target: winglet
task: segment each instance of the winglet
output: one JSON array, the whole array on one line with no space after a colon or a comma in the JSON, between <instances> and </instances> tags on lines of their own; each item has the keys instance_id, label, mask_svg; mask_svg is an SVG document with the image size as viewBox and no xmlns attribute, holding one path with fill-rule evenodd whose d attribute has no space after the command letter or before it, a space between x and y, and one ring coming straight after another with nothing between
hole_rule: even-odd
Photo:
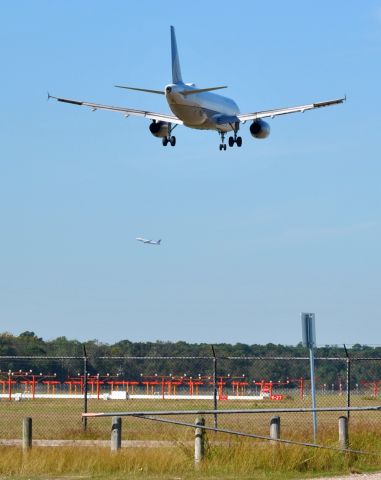
<instances>
[{"instance_id":1,"label":"winglet","mask_svg":"<svg viewBox=\"0 0 381 480\"><path fill-rule=\"evenodd\" d=\"M173 26L170 27L171 35L171 47L172 69L172 80L174 84L183 83L181 72L179 57L176 39L175 30Z\"/></svg>"}]
</instances>

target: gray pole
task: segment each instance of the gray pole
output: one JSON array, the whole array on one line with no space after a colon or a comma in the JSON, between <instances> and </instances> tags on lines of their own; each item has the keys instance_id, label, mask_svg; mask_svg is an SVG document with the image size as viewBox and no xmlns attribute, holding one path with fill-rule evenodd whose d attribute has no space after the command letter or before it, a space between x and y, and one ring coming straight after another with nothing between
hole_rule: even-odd
<instances>
[{"instance_id":1,"label":"gray pole","mask_svg":"<svg viewBox=\"0 0 381 480\"><path fill-rule=\"evenodd\" d=\"M84 351L84 355L83 362L84 360L83 369L83 373L84 377L83 381L84 395L84 413L87 413L88 409L88 393L87 372L87 355L85 346L83 346ZM87 417L83 417L83 428L85 432L87 429Z\"/></svg>"},{"instance_id":2,"label":"gray pole","mask_svg":"<svg viewBox=\"0 0 381 480\"><path fill-rule=\"evenodd\" d=\"M310 356L310 368L311 388L312 408L316 410L316 398L315 383L314 352L314 348L310 348L309 350ZM313 410L312 414L313 422L313 437L314 443L316 443L317 429L317 412Z\"/></svg>"},{"instance_id":3,"label":"gray pole","mask_svg":"<svg viewBox=\"0 0 381 480\"><path fill-rule=\"evenodd\" d=\"M351 371L351 361L345 343L344 345L345 352L347 359L346 365L347 369L346 374L347 394L347 407L350 408L351 398L350 391ZM347 416L349 422L350 415L350 412L348 411Z\"/></svg>"},{"instance_id":4,"label":"gray pole","mask_svg":"<svg viewBox=\"0 0 381 480\"><path fill-rule=\"evenodd\" d=\"M279 440L280 438L280 418L279 416L275 416L271 418L270 425L270 437L275 440ZM272 442L270 443L275 443L279 444L276 442Z\"/></svg>"},{"instance_id":5,"label":"gray pole","mask_svg":"<svg viewBox=\"0 0 381 480\"><path fill-rule=\"evenodd\" d=\"M314 365L314 349L316 345L315 320L315 313L301 313L303 345L309 349L310 365L311 392L312 404L313 414L312 412L313 428L313 437L314 443L316 443L317 429L316 399Z\"/></svg>"},{"instance_id":6,"label":"gray pole","mask_svg":"<svg viewBox=\"0 0 381 480\"><path fill-rule=\"evenodd\" d=\"M347 407L350 408L351 399L350 396L350 385L351 367L350 358L348 358L347 361ZM348 413L348 419L349 421L350 414L349 410Z\"/></svg>"},{"instance_id":7,"label":"gray pole","mask_svg":"<svg viewBox=\"0 0 381 480\"><path fill-rule=\"evenodd\" d=\"M203 428L195 428L195 447L194 456L195 466L198 467L202 461L204 456L204 435L205 433ZM203 417L199 416L196 418L195 425L205 426L205 421Z\"/></svg>"},{"instance_id":8,"label":"gray pole","mask_svg":"<svg viewBox=\"0 0 381 480\"><path fill-rule=\"evenodd\" d=\"M29 450L32 446L32 418L28 417L24 417L26 418L23 418L22 429L22 447L23 451L25 451Z\"/></svg>"},{"instance_id":9,"label":"gray pole","mask_svg":"<svg viewBox=\"0 0 381 480\"><path fill-rule=\"evenodd\" d=\"M116 451L120 449L121 447L121 437L122 421L121 417L117 416L113 416L112 419L111 443L111 451Z\"/></svg>"},{"instance_id":10,"label":"gray pole","mask_svg":"<svg viewBox=\"0 0 381 480\"><path fill-rule=\"evenodd\" d=\"M311 392L312 408L316 408L316 401L315 380L315 362L314 349L310 347L310 359L311 381ZM314 441L316 444L317 426L317 418L316 411L312 411L312 420L314 435Z\"/></svg>"},{"instance_id":11,"label":"gray pole","mask_svg":"<svg viewBox=\"0 0 381 480\"><path fill-rule=\"evenodd\" d=\"M346 416L343 416L339 417L339 442L340 448L344 449L348 449L349 444L348 425L348 419Z\"/></svg>"},{"instance_id":12,"label":"gray pole","mask_svg":"<svg viewBox=\"0 0 381 480\"><path fill-rule=\"evenodd\" d=\"M218 406L217 399L217 360L215 352L213 345L212 344L213 360L213 400L214 410L217 410ZM214 415L214 427L218 429L218 417L216 412Z\"/></svg>"}]
</instances>

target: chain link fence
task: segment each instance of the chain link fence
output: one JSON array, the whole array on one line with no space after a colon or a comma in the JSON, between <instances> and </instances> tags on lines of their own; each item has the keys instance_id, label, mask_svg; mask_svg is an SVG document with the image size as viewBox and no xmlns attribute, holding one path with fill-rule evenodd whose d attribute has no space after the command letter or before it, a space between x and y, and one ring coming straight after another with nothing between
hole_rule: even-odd
<instances>
[{"instance_id":1,"label":"chain link fence","mask_svg":"<svg viewBox=\"0 0 381 480\"><path fill-rule=\"evenodd\" d=\"M33 436L37 439L108 439L110 434L110 418L94 418L82 419L82 412L126 412L210 410L237 410L311 407L309 358L270 357L85 357L0 357L0 439L16 439L21 437L22 417L33 417ZM317 407L375 406L381 403L381 358L320 358L316 359L316 379ZM157 423L141 418L129 417L123 421L123 440L169 440L180 441L192 438L193 432L189 428ZM268 435L270 419L275 414L270 413L205 414L206 425L261 435ZM310 440L312 435L312 413L281 413L282 438ZM381 412L350 412L351 429L361 428L376 432L381 426ZM318 438L324 440L336 435L338 412L318 412ZM191 416L178 414L170 418L190 423L195 421Z\"/></svg>"}]
</instances>

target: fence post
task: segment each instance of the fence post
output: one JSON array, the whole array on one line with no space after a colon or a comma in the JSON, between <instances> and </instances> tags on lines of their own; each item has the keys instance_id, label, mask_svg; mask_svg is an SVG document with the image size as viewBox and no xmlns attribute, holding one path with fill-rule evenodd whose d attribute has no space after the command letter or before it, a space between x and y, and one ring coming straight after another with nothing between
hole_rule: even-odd
<instances>
[{"instance_id":1,"label":"fence post","mask_svg":"<svg viewBox=\"0 0 381 480\"><path fill-rule=\"evenodd\" d=\"M195 428L195 449L194 454L195 468L199 467L203 459L204 455L204 429L200 428ZM199 425L204 426L205 424L205 419L202 417L198 416L195 421L195 425Z\"/></svg>"},{"instance_id":2,"label":"fence post","mask_svg":"<svg viewBox=\"0 0 381 480\"><path fill-rule=\"evenodd\" d=\"M345 449L347 449L349 445L348 423L348 418L345 416L340 416L339 419L339 442L340 448Z\"/></svg>"},{"instance_id":3,"label":"fence post","mask_svg":"<svg viewBox=\"0 0 381 480\"><path fill-rule=\"evenodd\" d=\"M88 392L87 371L87 354L85 345L83 345L84 354L83 361L83 382L84 404L84 413L88 413ZM83 417L82 422L83 420L83 428L85 432L87 429L87 417Z\"/></svg>"},{"instance_id":4,"label":"fence post","mask_svg":"<svg viewBox=\"0 0 381 480\"><path fill-rule=\"evenodd\" d=\"M29 450L32 446L32 418L30 417L25 417L24 419L23 417L22 430L22 447L23 451L25 451Z\"/></svg>"},{"instance_id":5,"label":"fence post","mask_svg":"<svg viewBox=\"0 0 381 480\"><path fill-rule=\"evenodd\" d=\"M215 352L214 347L212 344L213 360L213 406L214 410L217 410L218 406L217 399L217 358ZM214 428L218 428L218 417L216 412L214 415Z\"/></svg>"},{"instance_id":6,"label":"fence post","mask_svg":"<svg viewBox=\"0 0 381 480\"><path fill-rule=\"evenodd\" d=\"M270 437L275 440L279 440L280 438L280 418L279 416L275 416L271 418L270 423ZM280 442L275 442L271 441L272 444L277 444Z\"/></svg>"},{"instance_id":7,"label":"fence post","mask_svg":"<svg viewBox=\"0 0 381 480\"><path fill-rule=\"evenodd\" d=\"M347 401L347 407L350 408L351 402L351 394L350 390L351 376L351 360L349 356L348 351L345 344L344 345L345 353L347 358L346 365L346 373ZM347 412L347 418L349 422L350 415L350 411Z\"/></svg>"},{"instance_id":8,"label":"fence post","mask_svg":"<svg viewBox=\"0 0 381 480\"><path fill-rule=\"evenodd\" d=\"M121 447L121 439L122 421L121 417L115 416L112 419L111 440L111 451L116 451L120 449Z\"/></svg>"}]
</instances>

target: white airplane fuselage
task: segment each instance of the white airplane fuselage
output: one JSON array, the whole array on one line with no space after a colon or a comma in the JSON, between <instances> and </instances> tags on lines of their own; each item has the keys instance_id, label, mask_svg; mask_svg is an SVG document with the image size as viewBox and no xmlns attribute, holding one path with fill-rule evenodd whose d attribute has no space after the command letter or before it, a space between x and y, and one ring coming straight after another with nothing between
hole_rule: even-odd
<instances>
[{"instance_id":1,"label":"white airplane fuselage","mask_svg":"<svg viewBox=\"0 0 381 480\"><path fill-rule=\"evenodd\" d=\"M183 121L185 126L196 129L202 129L217 130L225 132L234 130L234 123L239 120L235 116L239 115L240 111L236 103L231 99L214 93L206 92L189 95L184 96L181 92L194 90L197 88L183 84L170 84L165 87L165 93L166 99L171 110L177 117ZM224 122L224 118L230 121Z\"/></svg>"}]
</instances>

